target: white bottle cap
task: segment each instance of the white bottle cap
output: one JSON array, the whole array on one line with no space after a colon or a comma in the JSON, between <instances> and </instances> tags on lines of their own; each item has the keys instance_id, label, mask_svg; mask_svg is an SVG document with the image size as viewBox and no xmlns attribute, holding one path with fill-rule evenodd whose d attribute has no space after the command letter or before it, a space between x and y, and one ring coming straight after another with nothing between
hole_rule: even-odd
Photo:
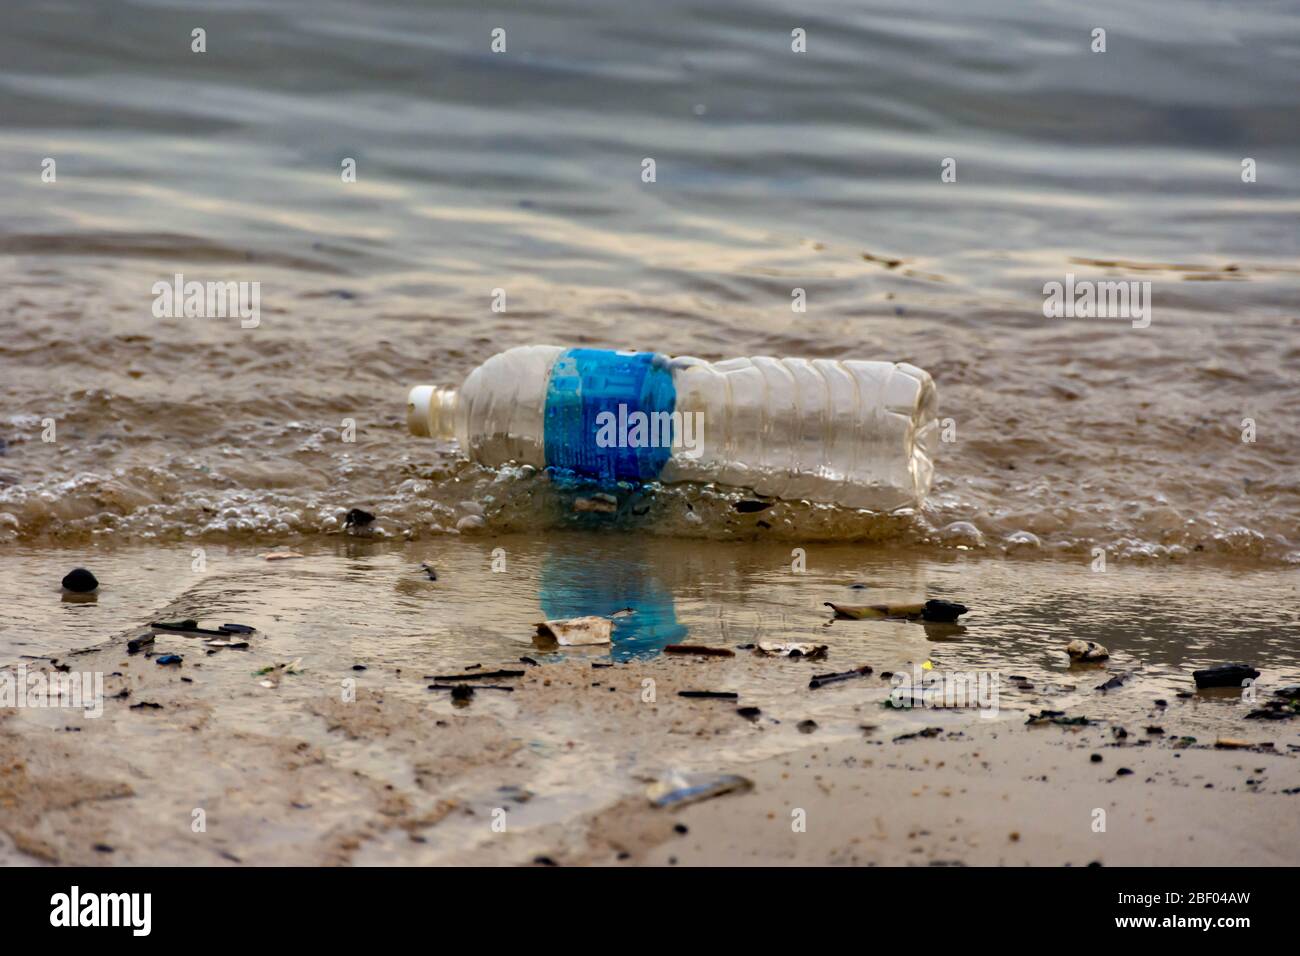
<instances>
[{"instance_id":1,"label":"white bottle cap","mask_svg":"<svg viewBox=\"0 0 1300 956\"><path fill-rule=\"evenodd\" d=\"M407 422L409 432L413 435L424 437L431 437L433 433L431 422L432 404L436 390L434 386L422 385L413 387L408 394L407 409Z\"/></svg>"}]
</instances>

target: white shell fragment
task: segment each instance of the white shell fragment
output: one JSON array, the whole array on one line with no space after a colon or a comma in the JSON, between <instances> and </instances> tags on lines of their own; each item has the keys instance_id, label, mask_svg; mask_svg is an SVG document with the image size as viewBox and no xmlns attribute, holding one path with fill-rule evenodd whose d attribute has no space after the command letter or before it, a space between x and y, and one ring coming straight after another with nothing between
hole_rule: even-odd
<instances>
[{"instance_id":1,"label":"white shell fragment","mask_svg":"<svg viewBox=\"0 0 1300 956\"><path fill-rule=\"evenodd\" d=\"M1065 649L1071 660L1084 662L1106 660L1110 656L1108 650L1103 646L1095 642L1076 639L1070 642Z\"/></svg>"},{"instance_id":2,"label":"white shell fragment","mask_svg":"<svg viewBox=\"0 0 1300 956\"><path fill-rule=\"evenodd\" d=\"M613 623L609 618L597 616L587 616L570 619L546 621L536 624L538 636L550 637L563 646L601 645L611 643L611 638Z\"/></svg>"},{"instance_id":3,"label":"white shell fragment","mask_svg":"<svg viewBox=\"0 0 1300 956\"><path fill-rule=\"evenodd\" d=\"M760 654L770 656L820 658L825 657L829 646L800 642L758 642L757 649Z\"/></svg>"}]
</instances>

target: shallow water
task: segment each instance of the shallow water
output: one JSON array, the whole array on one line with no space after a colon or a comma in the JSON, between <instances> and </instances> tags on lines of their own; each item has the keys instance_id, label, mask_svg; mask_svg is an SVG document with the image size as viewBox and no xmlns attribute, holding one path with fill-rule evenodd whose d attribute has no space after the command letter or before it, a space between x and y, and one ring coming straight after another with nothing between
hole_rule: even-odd
<instances>
[{"instance_id":1,"label":"shallow water","mask_svg":"<svg viewBox=\"0 0 1300 956\"><path fill-rule=\"evenodd\" d=\"M1125 693L1170 699L1193 689L1191 670L1227 661L1254 661L1266 688L1300 682L1300 654L1292 637L1300 619L1293 571L1226 572L1216 568L1129 567L1093 573L1086 564L897 553L887 557L842 544L804 548L805 571L796 570L788 546L761 543L716 545L559 532L543 542L530 535L409 545L343 538L294 560L266 561L254 550L203 548L203 570L196 571L192 549L137 547L94 554L21 548L16 560L0 564L0 585L17 613L0 622L0 662L16 663L26 656L60 656L135 632L153 620L194 617L210 628L230 621L258 627L245 667L228 667L229 650L209 679L249 681L253 669L302 657L308 686L331 681L362 663L382 688L427 698L420 676L457 673L469 665L518 667L521 655L540 661L626 661L657 656L669 642L736 648L763 640L797 640L829 645L826 662L771 661L730 672L721 687L767 703L784 700L809 709L807 677L871 663L878 674L928 662L941 671L998 673L1001 704L1016 707L1045 693L1104 717L1109 707L1095 686L1114 674L1131 674ZM928 596L962 601L972 609L957 627L886 621L832 621L825 601L850 604L914 601ZM555 648L533 639L538 620L613 612L626 608L635 613L617 620L611 647ZM94 563L104 583L94 603L66 603L58 592L57 579L70 558ZM1062 649L1074 637L1099 641L1112 652L1106 668L1071 666ZM1220 718L1245 706L1237 694L1204 693L1194 700ZM203 657L197 638L163 634L153 650ZM437 568L438 581L429 581L419 566L426 561ZM875 675L870 682L882 698L890 685ZM1011 675L1025 677L1034 693L1021 692Z\"/></svg>"},{"instance_id":2,"label":"shallow water","mask_svg":"<svg viewBox=\"0 0 1300 956\"><path fill-rule=\"evenodd\" d=\"M8 564L23 546L85 548L94 540L263 547L277 540L320 541L354 505L379 513L379 535L434 541L482 506L489 532L537 534L575 521L538 478L500 480L403 431L404 392L417 381L452 382L502 347L535 342L652 348L709 358L754 354L906 359L932 371L957 440L941 447L935 491L923 513L891 521L794 505L739 520L725 498L692 488L662 496L647 530L675 536L885 540L935 556L962 548L1146 560L1224 558L1236 567L1281 567L1300 558L1298 323L1300 12L1293 3L1126 4L820 2L793 12L769 1L586 5L249 2L215 12L178 2L12 3L0 44L0 290L0 535ZM1044 319L1043 284L1070 274L1152 281L1152 324L1142 330L1121 319ZM261 282L261 324L244 330L237 319L155 318L152 287L180 272L189 280ZM1107 53L1089 52L1091 28L1109 25ZM507 28L507 53L488 52L493 27ZM808 53L790 52L793 28L808 30ZM207 29L207 53L189 51L194 26ZM1241 182L1242 157L1258 161L1258 182ZM956 183L939 181L944 157L958 160ZM657 160L657 182L640 181L642 158ZM807 290L808 312L790 311L794 287ZM57 181L41 182L42 158L56 159ZM356 159L357 182L341 182L343 159ZM507 291L507 312L490 311L496 288ZM1257 422L1257 441L1240 440L1245 417Z\"/></svg>"}]
</instances>

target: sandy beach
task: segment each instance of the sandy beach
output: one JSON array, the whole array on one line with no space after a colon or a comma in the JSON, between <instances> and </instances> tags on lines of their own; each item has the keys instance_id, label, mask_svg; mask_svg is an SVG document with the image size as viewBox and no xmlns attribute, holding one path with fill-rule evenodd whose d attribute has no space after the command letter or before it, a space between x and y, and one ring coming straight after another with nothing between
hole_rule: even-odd
<instances>
[{"instance_id":1,"label":"sandy beach","mask_svg":"<svg viewBox=\"0 0 1300 956\"><path fill-rule=\"evenodd\" d=\"M275 566L253 557L245 573L153 612L153 621L211 617L212 592L231 595L216 616L255 622L248 649L208 646L209 639L139 627L57 658L56 667L105 675L102 717L62 708L13 707L0 716L0 821L4 863L106 865L588 864L1137 865L1293 865L1300 860L1300 734L1294 721L1247 720L1253 706L1232 689L1196 691L1188 670L1150 660L1138 667L1117 644L1113 663L1072 666L1055 637L1029 649L972 620L966 633L938 642L913 623L836 621L809 607L810 627L770 623L754 632L691 639L735 656L645 654L619 659L608 647L558 648L532 642L503 602L504 629L517 640L477 659L357 641L329 645L292 584L316 571L334 581L326 553ZM984 716L972 708L892 708L890 674L915 665L966 669L958 649L982 642L1014 644L997 654L998 712ZM670 772L741 775L752 787L672 810L651 806L648 788ZM824 661L763 657L750 648L784 631L802 641L819 632L830 649ZM422 586L425 611L446 603L455 575ZM872 674L811 689L811 676L868 665ZM1031 572L983 563L965 572L968 580ZM1027 717L1045 710L1088 723L1028 725ZM1285 668L1260 678L1261 702L1291 673ZM433 684L480 687L460 704ZM683 699L679 691L734 692L736 699ZM412 572L405 553L389 572L401 585ZM150 632L155 640L132 655L126 642ZM49 661L23 660L31 673L50 673ZM258 674L293 658L296 672ZM1117 674L1126 682L1112 691L1095 688ZM377 633L392 621L365 615Z\"/></svg>"}]
</instances>

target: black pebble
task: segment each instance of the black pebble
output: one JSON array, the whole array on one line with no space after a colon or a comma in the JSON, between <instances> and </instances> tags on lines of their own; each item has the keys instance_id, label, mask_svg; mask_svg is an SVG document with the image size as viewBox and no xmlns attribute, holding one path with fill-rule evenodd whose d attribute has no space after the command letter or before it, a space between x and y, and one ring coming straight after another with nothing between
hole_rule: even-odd
<instances>
[{"instance_id":1,"label":"black pebble","mask_svg":"<svg viewBox=\"0 0 1300 956\"><path fill-rule=\"evenodd\" d=\"M1096 763L1102 762L1103 758L1101 754L1095 753L1090 756L1091 762Z\"/></svg>"},{"instance_id":2,"label":"black pebble","mask_svg":"<svg viewBox=\"0 0 1300 956\"><path fill-rule=\"evenodd\" d=\"M361 527L371 524L375 519L375 515L361 509L353 508L346 513L345 520L345 527L353 526Z\"/></svg>"},{"instance_id":3,"label":"black pebble","mask_svg":"<svg viewBox=\"0 0 1300 956\"><path fill-rule=\"evenodd\" d=\"M1121 767L1116 771L1116 775L1119 776L1131 775L1134 772L1129 768Z\"/></svg>"},{"instance_id":4,"label":"black pebble","mask_svg":"<svg viewBox=\"0 0 1300 956\"><path fill-rule=\"evenodd\" d=\"M352 666L352 670L357 671L364 671L368 668L364 665L357 664Z\"/></svg>"},{"instance_id":5,"label":"black pebble","mask_svg":"<svg viewBox=\"0 0 1300 956\"><path fill-rule=\"evenodd\" d=\"M775 502L766 502L755 500L741 500L733 503L733 506L736 511L742 513L756 513L766 510L772 506Z\"/></svg>"},{"instance_id":6,"label":"black pebble","mask_svg":"<svg viewBox=\"0 0 1300 956\"><path fill-rule=\"evenodd\" d=\"M689 832L688 827L684 824L678 823L674 825L674 832L684 835Z\"/></svg>"},{"instance_id":7,"label":"black pebble","mask_svg":"<svg viewBox=\"0 0 1300 956\"><path fill-rule=\"evenodd\" d=\"M1240 687L1243 680L1256 678L1260 677L1260 672L1249 664L1237 664L1220 665L1192 672L1197 688L1230 687Z\"/></svg>"},{"instance_id":8,"label":"black pebble","mask_svg":"<svg viewBox=\"0 0 1300 956\"><path fill-rule=\"evenodd\" d=\"M74 593L89 593L98 589L99 583L95 575L85 568L75 568L62 579L63 588Z\"/></svg>"}]
</instances>

